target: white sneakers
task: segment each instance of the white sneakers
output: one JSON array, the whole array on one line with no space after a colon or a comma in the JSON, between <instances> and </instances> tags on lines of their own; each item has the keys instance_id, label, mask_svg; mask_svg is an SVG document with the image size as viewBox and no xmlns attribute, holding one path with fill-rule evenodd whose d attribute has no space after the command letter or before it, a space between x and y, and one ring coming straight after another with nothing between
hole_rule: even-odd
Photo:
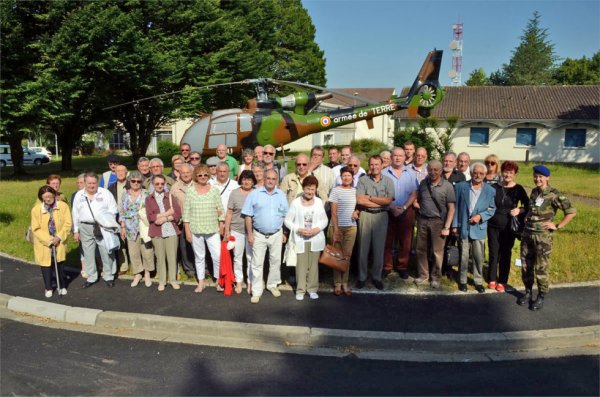
<instances>
[{"instance_id":1,"label":"white sneakers","mask_svg":"<svg viewBox=\"0 0 600 397\"><path fill-rule=\"evenodd\" d=\"M309 295L310 299L315 300L319 298L319 297L318 293L314 292L309 292ZM296 296L296 300L301 301L304 299L304 293L297 293Z\"/></svg>"},{"instance_id":2,"label":"white sneakers","mask_svg":"<svg viewBox=\"0 0 600 397\"><path fill-rule=\"evenodd\" d=\"M53 291L51 290L46 290L45 293L45 297L47 298L51 298L53 294Z\"/></svg>"},{"instance_id":3,"label":"white sneakers","mask_svg":"<svg viewBox=\"0 0 600 397\"><path fill-rule=\"evenodd\" d=\"M259 303L260 299L260 296L252 296L251 298L251 302L252 304L256 304Z\"/></svg>"},{"instance_id":4,"label":"white sneakers","mask_svg":"<svg viewBox=\"0 0 600 397\"><path fill-rule=\"evenodd\" d=\"M65 288L61 288L58 293L59 293L59 295L63 296L67 295L67 289Z\"/></svg>"},{"instance_id":5,"label":"white sneakers","mask_svg":"<svg viewBox=\"0 0 600 397\"><path fill-rule=\"evenodd\" d=\"M276 287L273 287L268 289L272 294L275 297L280 297L281 295L281 294L280 290Z\"/></svg>"}]
</instances>

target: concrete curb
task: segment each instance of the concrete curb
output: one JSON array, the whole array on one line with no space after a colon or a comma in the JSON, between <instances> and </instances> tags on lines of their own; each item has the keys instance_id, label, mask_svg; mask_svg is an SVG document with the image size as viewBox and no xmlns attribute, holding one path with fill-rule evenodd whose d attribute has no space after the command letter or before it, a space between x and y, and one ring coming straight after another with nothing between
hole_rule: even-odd
<instances>
[{"instance_id":1,"label":"concrete curb","mask_svg":"<svg viewBox=\"0 0 600 397\"><path fill-rule=\"evenodd\" d=\"M486 361L557 357L573 355L600 355L600 325L559 329L490 333L459 334L362 331L231 322L98 310L64 305L31 299L0 294L0 304L14 313L46 318L62 323L86 326L82 330L87 332L109 334L117 336L224 347L233 347L265 351L315 355L340 356L352 355L360 358L411 361Z\"/></svg>"},{"instance_id":2,"label":"concrete curb","mask_svg":"<svg viewBox=\"0 0 600 397\"><path fill-rule=\"evenodd\" d=\"M431 289L422 287L418 288L411 282L407 282L407 288L397 289L389 289L379 290L369 287L359 290L353 289L352 294L378 294L407 295L432 296L436 295L445 296L450 295L454 296L458 295L463 296L478 296L479 294L470 288L467 293L456 290L448 291L437 289ZM549 285L551 289L578 287L596 286L600 287L600 280L592 281L554 284ZM5 258L21 262L27 264L37 266L34 262L29 261L0 252L0 258ZM286 283L279 286L279 289L283 291L291 291L293 288ZM319 292L332 292L334 288L320 286ZM132 276L125 275L118 278L122 280L133 280ZM195 285L198 283L186 281L181 284L186 285ZM79 272L79 270L67 266L64 268ZM207 282L207 287L213 287L215 283ZM500 293L492 290L486 290L486 293ZM524 288L520 287L516 290L521 290ZM157 282L155 279L153 282Z\"/></svg>"}]
</instances>

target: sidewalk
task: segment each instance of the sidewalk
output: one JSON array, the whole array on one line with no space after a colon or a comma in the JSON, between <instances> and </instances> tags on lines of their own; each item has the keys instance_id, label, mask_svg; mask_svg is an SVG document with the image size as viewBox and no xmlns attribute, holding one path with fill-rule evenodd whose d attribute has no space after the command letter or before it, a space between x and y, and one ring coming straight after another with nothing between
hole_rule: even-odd
<instances>
[{"instance_id":1,"label":"sidewalk","mask_svg":"<svg viewBox=\"0 0 600 397\"><path fill-rule=\"evenodd\" d=\"M366 349L407 349L428 350L419 341L429 345L429 353L460 353L462 349L480 351L486 344L490 348L512 350L527 348L545 349L578 339L582 342L592 342L591 347L597 355L600 330L600 313L599 284L589 286L551 289L542 312L533 312L516 304L517 295L494 293L478 294L474 293L412 294L408 295L355 291L351 297L336 297L330 292L320 292L320 300L295 301L292 291L285 291L276 299L266 290L259 304L253 305L245 291L240 295L225 296L208 287L202 294L194 294L192 285L185 285L177 292L169 287L160 294L155 285L147 289L143 283L132 289L129 280L117 280L114 288L109 288L100 282L88 289L81 289L83 281L79 276L70 282L67 296L59 298L56 294L50 299L43 298L43 284L39 268L28 263L0 257L0 293L5 294L3 301L11 310L39 314L39 308L52 307L64 316L82 313L105 326L157 330L176 329L177 333L202 334L203 326L211 335L227 337L243 334L257 342L273 340L291 345L329 347L351 346ZM557 339L549 346L543 343L560 336L562 343ZM510 345L509 340L520 340L516 345ZM28 299L10 299L11 295ZM24 308L36 307L33 313ZM96 309L86 311L77 308ZM280 338L273 336L279 332Z\"/></svg>"}]
</instances>

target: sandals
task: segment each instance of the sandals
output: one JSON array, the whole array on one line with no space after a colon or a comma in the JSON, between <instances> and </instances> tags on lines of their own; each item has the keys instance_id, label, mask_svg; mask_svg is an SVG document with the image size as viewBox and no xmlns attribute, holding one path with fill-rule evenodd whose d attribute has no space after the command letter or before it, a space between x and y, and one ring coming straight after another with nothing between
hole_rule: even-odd
<instances>
[{"instance_id":1,"label":"sandals","mask_svg":"<svg viewBox=\"0 0 600 397\"><path fill-rule=\"evenodd\" d=\"M204 289L204 282L202 279L198 284L198 285L194 291L196 293L202 293Z\"/></svg>"},{"instance_id":2,"label":"sandals","mask_svg":"<svg viewBox=\"0 0 600 397\"><path fill-rule=\"evenodd\" d=\"M334 295L336 296L340 296L342 292L340 286L336 286L334 290Z\"/></svg>"},{"instance_id":3,"label":"sandals","mask_svg":"<svg viewBox=\"0 0 600 397\"><path fill-rule=\"evenodd\" d=\"M346 286L342 286L342 290L345 296L351 296L351 293L352 295L350 288Z\"/></svg>"},{"instance_id":4,"label":"sandals","mask_svg":"<svg viewBox=\"0 0 600 397\"><path fill-rule=\"evenodd\" d=\"M236 283L235 290L236 294L241 294L243 288L242 283Z\"/></svg>"}]
</instances>

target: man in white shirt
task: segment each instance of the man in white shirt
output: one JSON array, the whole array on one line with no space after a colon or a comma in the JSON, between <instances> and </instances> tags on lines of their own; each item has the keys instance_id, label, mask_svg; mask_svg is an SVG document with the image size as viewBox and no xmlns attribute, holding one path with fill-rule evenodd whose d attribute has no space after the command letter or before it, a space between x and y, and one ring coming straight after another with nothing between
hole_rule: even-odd
<instances>
[{"instance_id":1,"label":"man in white shirt","mask_svg":"<svg viewBox=\"0 0 600 397\"><path fill-rule=\"evenodd\" d=\"M366 171L360 166L360 159L356 156L351 156L348 162L347 166L352 168L354 174L353 179L353 187L356 188L359 180L362 176L366 175ZM339 174L335 180L334 186L339 186L342 184L340 175Z\"/></svg>"},{"instance_id":2,"label":"man in white shirt","mask_svg":"<svg viewBox=\"0 0 600 397\"><path fill-rule=\"evenodd\" d=\"M317 193L319 198L325 203L326 203L334 182L333 173L331 169L323 164L324 156L324 149L320 146L316 146L311 149L311 157L309 163L308 170L318 179L319 183Z\"/></svg>"},{"instance_id":3,"label":"man in white shirt","mask_svg":"<svg viewBox=\"0 0 600 397\"><path fill-rule=\"evenodd\" d=\"M458 155L457 160L457 167L459 171L460 172L464 174L466 182L471 180L470 167L470 156L467 152L462 152Z\"/></svg>"},{"instance_id":4,"label":"man in white shirt","mask_svg":"<svg viewBox=\"0 0 600 397\"><path fill-rule=\"evenodd\" d=\"M239 184L234 180L230 178L230 172L228 164L223 161L217 164L216 169L216 180L209 180L209 183L213 186L217 187L219 190L224 210L227 208L228 203L231 192L239 187Z\"/></svg>"},{"instance_id":5,"label":"man in white shirt","mask_svg":"<svg viewBox=\"0 0 600 397\"><path fill-rule=\"evenodd\" d=\"M103 269L103 279L108 287L114 287L114 274L116 270L116 263L113 252L107 251L103 239L102 235L98 233L99 226L95 228L96 220L96 215L103 213L114 214L115 218L117 214L117 207L116 202L112 194L106 189L98 187L98 176L93 173L87 173L84 178L85 188L77 193L74 199L72 212L74 233L73 237L76 242L81 242L85 263L85 270L88 275L87 281L84 283L83 288L87 288L95 284L98 279L95 254L97 247L102 261Z\"/></svg>"}]
</instances>

